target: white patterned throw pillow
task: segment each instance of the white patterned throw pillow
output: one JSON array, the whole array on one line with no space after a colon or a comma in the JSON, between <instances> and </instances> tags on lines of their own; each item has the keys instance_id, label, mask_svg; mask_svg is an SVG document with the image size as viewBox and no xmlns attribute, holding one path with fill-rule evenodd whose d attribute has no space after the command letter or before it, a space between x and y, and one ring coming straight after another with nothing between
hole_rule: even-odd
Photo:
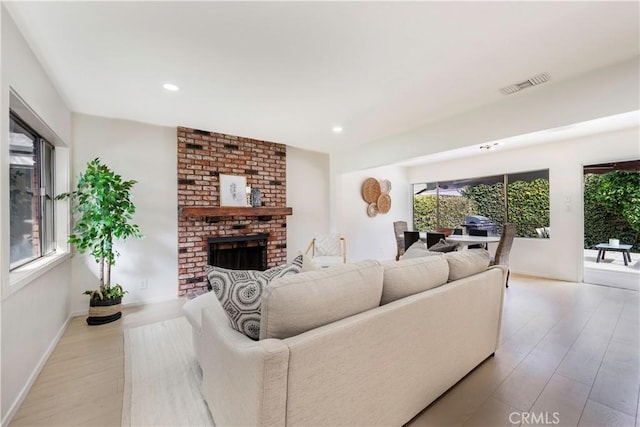
<instances>
[{"instance_id":1,"label":"white patterned throw pillow","mask_svg":"<svg viewBox=\"0 0 640 427\"><path fill-rule=\"evenodd\" d=\"M265 271L247 270L233 270L212 266L206 266L206 274L213 291L220 302L229 319L232 328L255 340L259 340L260 328L261 300L264 289L273 279L294 273L298 273L302 270L303 256L299 255L290 264L274 267Z\"/></svg>"}]
</instances>

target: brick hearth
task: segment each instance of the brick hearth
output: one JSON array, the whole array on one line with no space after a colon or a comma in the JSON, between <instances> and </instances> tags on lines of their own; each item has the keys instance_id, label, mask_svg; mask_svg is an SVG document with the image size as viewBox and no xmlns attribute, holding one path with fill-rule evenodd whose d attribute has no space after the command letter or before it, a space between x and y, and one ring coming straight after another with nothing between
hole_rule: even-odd
<instances>
[{"instance_id":1,"label":"brick hearth","mask_svg":"<svg viewBox=\"0 0 640 427\"><path fill-rule=\"evenodd\" d=\"M189 207L219 207L219 174L246 176L247 185L261 190L263 205L267 207L286 207L286 145L182 127L178 127L178 209ZM207 287L204 272L207 261L207 239L211 237L239 235L257 233L268 233L267 264L271 267L286 263L286 216L282 215L268 217L244 216L222 217L189 217L179 214L178 235L179 294L184 295L188 290Z\"/></svg>"}]
</instances>

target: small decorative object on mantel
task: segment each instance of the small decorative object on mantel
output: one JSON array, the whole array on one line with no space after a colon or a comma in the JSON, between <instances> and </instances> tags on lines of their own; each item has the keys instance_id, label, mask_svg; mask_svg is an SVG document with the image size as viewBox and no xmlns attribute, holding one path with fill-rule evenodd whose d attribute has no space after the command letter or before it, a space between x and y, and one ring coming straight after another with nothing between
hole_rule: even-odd
<instances>
[{"instance_id":1,"label":"small decorative object on mantel","mask_svg":"<svg viewBox=\"0 0 640 427\"><path fill-rule=\"evenodd\" d=\"M220 173L219 177L220 187L220 206L247 206L246 199L246 178L241 176L224 175ZM245 189L244 192L241 190Z\"/></svg>"},{"instance_id":2,"label":"small decorative object on mantel","mask_svg":"<svg viewBox=\"0 0 640 427\"><path fill-rule=\"evenodd\" d=\"M251 197L251 188L252 187L248 186L246 188L246 205L247 207L251 207L252 206Z\"/></svg>"},{"instance_id":3,"label":"small decorative object on mantel","mask_svg":"<svg viewBox=\"0 0 640 427\"><path fill-rule=\"evenodd\" d=\"M253 188L251 191L251 205L254 207L261 207L262 205L261 195L261 191L257 188Z\"/></svg>"},{"instance_id":4,"label":"small decorative object on mantel","mask_svg":"<svg viewBox=\"0 0 640 427\"><path fill-rule=\"evenodd\" d=\"M362 185L362 196L365 202L368 204L367 209L367 215L370 217L375 217L378 213L385 214L389 212L391 207L391 197L389 193L391 190L391 184L389 180L384 179L379 181L375 178L367 178Z\"/></svg>"}]
</instances>

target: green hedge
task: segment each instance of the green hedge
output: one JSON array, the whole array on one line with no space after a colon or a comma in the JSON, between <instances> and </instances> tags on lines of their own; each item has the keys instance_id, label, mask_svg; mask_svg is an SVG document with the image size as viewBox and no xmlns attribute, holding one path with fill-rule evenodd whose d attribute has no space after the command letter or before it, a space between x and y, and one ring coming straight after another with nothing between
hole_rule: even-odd
<instances>
[{"instance_id":1,"label":"green hedge","mask_svg":"<svg viewBox=\"0 0 640 427\"><path fill-rule=\"evenodd\" d=\"M490 218L492 223L496 224L496 231L499 233L504 222L505 203L504 196L504 183L497 183L492 185L483 184L464 188L461 192L462 195L472 200L477 208L475 212L469 215L476 214Z\"/></svg>"},{"instance_id":2,"label":"green hedge","mask_svg":"<svg viewBox=\"0 0 640 427\"><path fill-rule=\"evenodd\" d=\"M460 191L462 197L456 196L440 196L440 225L436 224L436 195L418 196L414 197L414 222L417 230L433 230L438 226L455 228L463 224L466 216L475 214L487 217L496 225L498 233L505 221L504 214L505 210L504 189L504 183L498 183L491 185L483 184L465 188ZM539 237L534 229L549 226L549 181L544 179L537 179L530 182L518 181L509 184L508 188L509 210L508 208L509 221L517 225L517 237Z\"/></svg>"},{"instance_id":3,"label":"green hedge","mask_svg":"<svg viewBox=\"0 0 640 427\"><path fill-rule=\"evenodd\" d=\"M517 225L517 237L538 237L535 228L549 227L550 221L549 190L549 181L545 179L536 179L530 182L517 181L509 183L507 196L508 198L508 215L509 221Z\"/></svg>"},{"instance_id":4,"label":"green hedge","mask_svg":"<svg viewBox=\"0 0 640 427\"><path fill-rule=\"evenodd\" d=\"M440 196L440 224L436 224L436 204L437 200L435 195L422 195L414 197L414 224L415 230L425 231L434 230L438 227L455 228L459 228L467 215L471 215L477 210L473 201L463 197L453 196Z\"/></svg>"},{"instance_id":5,"label":"green hedge","mask_svg":"<svg viewBox=\"0 0 640 427\"><path fill-rule=\"evenodd\" d=\"M590 248L599 243L605 243L611 238L617 238L622 243L634 245L632 251L639 252L638 232L632 227L632 222L622 214L627 213L632 221L640 206L640 174L621 171L616 171L602 175L587 174L584 178L584 248Z\"/></svg>"}]
</instances>

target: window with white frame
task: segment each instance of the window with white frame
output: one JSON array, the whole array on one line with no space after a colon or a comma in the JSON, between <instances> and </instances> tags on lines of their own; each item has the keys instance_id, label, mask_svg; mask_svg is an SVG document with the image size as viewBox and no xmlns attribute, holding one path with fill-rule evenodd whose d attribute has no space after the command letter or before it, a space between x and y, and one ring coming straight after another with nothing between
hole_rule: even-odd
<instances>
[{"instance_id":1,"label":"window with white frame","mask_svg":"<svg viewBox=\"0 0 640 427\"><path fill-rule=\"evenodd\" d=\"M54 146L43 138L12 111L10 115L10 218L10 270L56 251L55 230L54 177L55 153Z\"/></svg>"}]
</instances>

